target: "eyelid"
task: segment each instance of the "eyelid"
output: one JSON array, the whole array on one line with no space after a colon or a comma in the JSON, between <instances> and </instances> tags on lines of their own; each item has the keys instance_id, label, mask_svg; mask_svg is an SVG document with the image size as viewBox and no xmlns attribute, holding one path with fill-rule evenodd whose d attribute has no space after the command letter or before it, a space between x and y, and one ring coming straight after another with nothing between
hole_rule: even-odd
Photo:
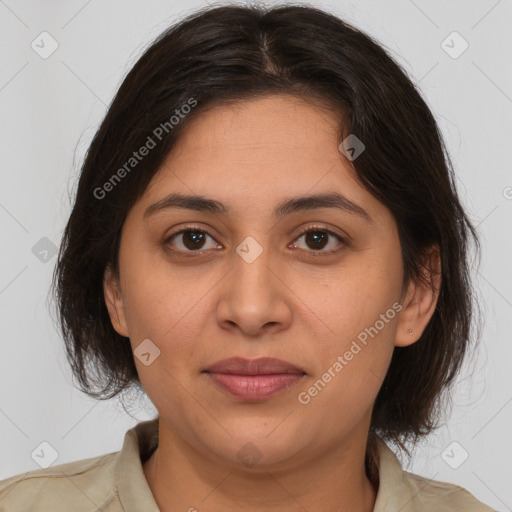
<instances>
[{"instance_id":1,"label":"eyelid","mask_svg":"<svg viewBox=\"0 0 512 512\"><path fill-rule=\"evenodd\" d=\"M294 239L291 244L295 244L301 236L311 231L322 231L337 238L342 247L325 251L323 250L314 250L298 249L301 251L310 253L315 256L330 255L337 253L345 246L348 244L348 236L346 237L342 236L326 226L315 224L305 226ZM192 224L183 226L178 230L165 237L164 242L166 245L170 243L171 239L187 231L194 231L205 234L218 244L217 240L205 229L197 225ZM187 256L190 255L201 255L210 252L211 249L200 250L192 251L193 250L185 251L178 249L171 249L171 251Z\"/></svg>"}]
</instances>

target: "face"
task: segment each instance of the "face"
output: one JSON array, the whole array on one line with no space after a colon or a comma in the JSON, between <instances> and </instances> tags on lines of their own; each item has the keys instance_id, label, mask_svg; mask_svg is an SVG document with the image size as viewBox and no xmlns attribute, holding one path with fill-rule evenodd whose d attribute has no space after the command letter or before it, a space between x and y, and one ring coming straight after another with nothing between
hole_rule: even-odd
<instances>
[{"instance_id":1,"label":"face","mask_svg":"<svg viewBox=\"0 0 512 512\"><path fill-rule=\"evenodd\" d=\"M210 458L240 465L240 455L251 441L264 464L284 465L296 463L347 442L353 436L368 433L372 407L389 365L394 345L407 345L418 339L434 309L427 291L411 284L402 297L402 258L396 223L389 210L362 187L339 148L336 138L339 120L323 107L283 94L214 108L193 120L138 202L131 208L122 230L119 259L120 282L107 274L105 281L106 299L113 325L119 333L130 338L141 383L171 434ZM283 387L266 396L256 394L259 385L248 377L229 381L238 388L239 396L219 385L218 376L204 371L219 360L233 357L249 359L269 357L288 362L301 372L274 380ZM213 200L224 208L203 210L161 203L169 194L196 195ZM325 194L338 194L355 205L352 209L336 206L334 201L291 203L277 211L287 200Z\"/></svg>"}]
</instances>

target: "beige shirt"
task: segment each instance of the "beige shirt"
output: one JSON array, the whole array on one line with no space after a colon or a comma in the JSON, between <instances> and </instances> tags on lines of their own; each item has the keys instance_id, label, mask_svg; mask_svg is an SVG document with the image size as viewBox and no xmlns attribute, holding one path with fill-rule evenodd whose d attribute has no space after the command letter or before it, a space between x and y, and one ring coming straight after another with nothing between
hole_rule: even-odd
<instances>
[{"instance_id":1,"label":"beige shirt","mask_svg":"<svg viewBox=\"0 0 512 512\"><path fill-rule=\"evenodd\" d=\"M0 481L0 512L122 512L160 512L144 474L142 465L158 445L158 419L141 422L126 432L121 451L20 474ZM497 512L479 501L465 489L452 484L430 480L403 470L396 456L382 440L378 439L379 468L379 485L374 512ZM201 507L197 503L196 508L201 512Z\"/></svg>"}]
</instances>

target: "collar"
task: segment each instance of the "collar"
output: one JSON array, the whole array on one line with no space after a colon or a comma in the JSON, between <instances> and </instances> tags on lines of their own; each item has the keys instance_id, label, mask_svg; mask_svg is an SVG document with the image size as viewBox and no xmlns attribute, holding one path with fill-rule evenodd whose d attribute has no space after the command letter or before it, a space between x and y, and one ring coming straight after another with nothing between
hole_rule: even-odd
<instances>
[{"instance_id":1,"label":"collar","mask_svg":"<svg viewBox=\"0 0 512 512\"><path fill-rule=\"evenodd\" d=\"M115 466L115 479L120 501L125 512L160 512L145 476L142 465L149 457L158 444L158 418L141 422L126 432L122 448L118 456Z\"/></svg>"}]
</instances>

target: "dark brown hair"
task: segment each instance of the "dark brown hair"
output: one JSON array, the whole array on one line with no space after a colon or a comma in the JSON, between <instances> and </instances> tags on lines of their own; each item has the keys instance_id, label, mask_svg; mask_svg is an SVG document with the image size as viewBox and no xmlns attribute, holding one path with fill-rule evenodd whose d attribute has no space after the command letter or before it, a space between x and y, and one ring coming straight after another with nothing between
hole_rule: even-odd
<instances>
[{"instance_id":1,"label":"dark brown hair","mask_svg":"<svg viewBox=\"0 0 512 512\"><path fill-rule=\"evenodd\" d=\"M413 82L378 42L340 19L314 7L288 5L269 8L234 5L202 9L173 25L149 46L124 79L88 149L81 172L72 213L65 228L52 284L69 362L82 391L97 399L109 399L128 389L141 389L129 341L113 329L104 300L103 275L108 266L118 275L117 262L121 229L128 211L143 192L188 123L210 107L264 95L288 93L309 101L320 100L340 115L339 141L350 132L363 142L366 150L351 164L362 185L391 211L398 227L404 265L403 290L411 279L421 279L431 285L431 275L425 274L425 256L430 248L438 246L441 254L441 285L436 309L420 340L407 347L395 347L388 371L374 405L370 434L393 441L403 448L406 441L415 441L436 427L445 391L452 385L468 349L474 305L472 285L469 278L468 245L471 238L479 250L478 237L457 196L453 168L434 117ZM156 139L155 129L164 126L154 148L118 181L111 179L150 138ZM179 116L179 122L169 122L172 116ZM186 112L182 106L196 104Z\"/></svg>"}]
</instances>

